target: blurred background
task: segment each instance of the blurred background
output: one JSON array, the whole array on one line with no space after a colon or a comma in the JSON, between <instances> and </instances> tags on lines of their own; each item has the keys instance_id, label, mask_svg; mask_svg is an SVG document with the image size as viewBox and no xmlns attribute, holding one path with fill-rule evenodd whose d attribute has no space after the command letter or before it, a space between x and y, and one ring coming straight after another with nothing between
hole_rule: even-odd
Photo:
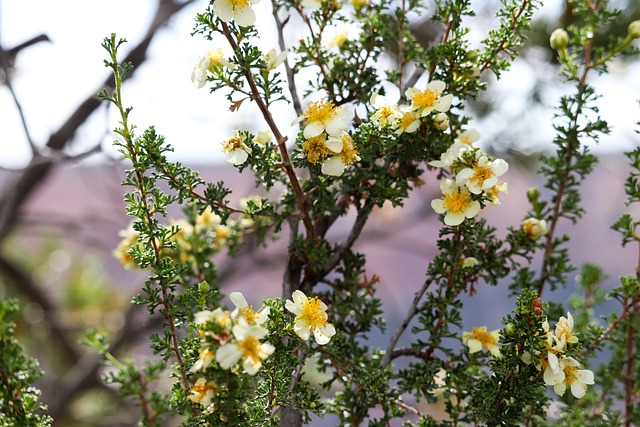
<instances>
[{"instance_id":1,"label":"blurred background","mask_svg":"<svg viewBox=\"0 0 640 427\"><path fill-rule=\"evenodd\" d=\"M118 398L115 389L100 382L100 358L77 343L88 327L107 331L115 354L148 356L148 335L158 324L130 302L144 283L146 274L124 269L112 254L130 220L124 213L122 181L127 166L112 145L117 119L107 105L98 101L96 93L110 83L102 40L114 32L130 41L122 50L137 70L124 85L125 104L135 107L130 119L141 130L152 124L176 150L169 158L194 167L207 180L232 182L234 202L255 192L251 174L240 175L225 162L219 144L239 127L254 132L266 129L248 104L232 116L225 97L194 88L189 76L199 56L212 47L212 42L191 35L195 14L205 10L207 1L162 1L0 0L0 298L19 297L22 305L18 333L29 354L37 358L46 374L37 384L57 426L134 426L138 409ZM501 205L483 211L483 215L503 233L507 226L517 226L528 209L525 190L543 184L535 174L538 155L552 149L554 109L560 96L572 90L559 79L554 53L547 44L552 31L573 22L564 0L548 0L536 16L526 48L500 80L484 75L490 88L478 99L466 103L471 127L480 131L482 149L511 163L506 179L510 188ZM593 85L602 96L599 103L603 118L614 127L611 134L589 148L600 155L600 164L583 185L586 216L579 224L562 223L559 232L572 236L570 251L576 266L587 262L601 265L608 277L603 286L616 287L620 275L633 273L637 262L634 250L620 248L618 237L609 227L626 211L623 185L629 167L622 153L638 145L640 138L634 131L640 118L640 62L636 56L617 58L606 76L591 75ZM436 250L439 222L429 203L440 194L437 182L426 177L426 184L411 196L404 209L384 208L376 211L355 249L368 255L369 274L381 276L378 290L387 311L388 331L377 336L370 345L382 347L401 320ZM222 255L216 261L220 267L223 292L243 291L250 301L279 296L286 238L265 249L248 246L234 259ZM501 319L514 305L504 288L480 287L464 315L468 330L475 324L499 329ZM497 0L476 0L470 36L478 48L487 30L496 25ZM270 3L265 0L256 5L261 46L265 51L276 46ZM612 2L624 11L608 32L625 36L629 22L640 18L640 0ZM438 36L438 26L428 21L429 9L412 28L426 45ZM283 108L275 118L285 130L295 115L290 108ZM571 285L548 298L566 299L575 291ZM331 235L337 239L348 230L349 217ZM390 53L385 59L391 67L395 57Z\"/></svg>"}]
</instances>

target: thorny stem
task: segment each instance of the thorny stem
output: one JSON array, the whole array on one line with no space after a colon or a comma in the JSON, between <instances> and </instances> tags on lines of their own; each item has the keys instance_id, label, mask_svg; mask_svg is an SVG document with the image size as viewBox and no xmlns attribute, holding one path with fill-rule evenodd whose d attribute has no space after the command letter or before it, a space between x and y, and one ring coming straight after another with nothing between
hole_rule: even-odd
<instances>
[{"instance_id":1,"label":"thorny stem","mask_svg":"<svg viewBox=\"0 0 640 427\"><path fill-rule=\"evenodd\" d=\"M137 184L136 186L140 195L140 203L142 204L149 234L151 244L153 248L154 254L156 260L160 260L160 250L158 242L151 227L153 215L149 206L147 198L148 194L145 189L143 173L138 166L137 152L134 147L133 143L131 130L128 124L128 114L123 107L121 94L122 78L115 53L113 51L112 56L115 84L115 89L114 102L120 113L122 128L120 133L125 141L127 150L134 168ZM187 379L182 358L179 349L179 345L174 321L170 311L171 308L167 299L166 293L166 289L162 283L162 303L165 309L165 318L170 328L173 342L172 349L180 368L180 373L184 389L189 389L189 383Z\"/></svg>"},{"instance_id":2,"label":"thorny stem","mask_svg":"<svg viewBox=\"0 0 640 427\"><path fill-rule=\"evenodd\" d=\"M548 276L547 268L553 251L553 242L555 235L555 231L562 205L565 189L572 170L572 164L575 146L579 143L577 132L574 132L567 141L565 165L555 198L555 202L553 208L553 213L550 220L550 224L546 238L541 273L538 285L538 295L541 296ZM588 72L591 68L591 63L593 43L593 38L590 38L585 46L584 63L583 73L578 81L578 87L584 86ZM576 128L584 102L583 98L578 97L574 116L572 118L572 128ZM599 1L597 0L592 6L592 9L597 8Z\"/></svg>"},{"instance_id":3,"label":"thorny stem","mask_svg":"<svg viewBox=\"0 0 640 427\"><path fill-rule=\"evenodd\" d=\"M243 73L251 89L251 97L256 103L273 134L278 146L282 160L283 167L288 177L291 184L307 235L310 240L314 235L313 225L309 216L305 198L298 179L293 168L286 146L286 140L288 139L281 134L268 108L260 95L256 84L252 74L248 70L244 70ZM239 47L226 23L222 21L222 32L233 49L235 51L239 50Z\"/></svg>"}]
</instances>

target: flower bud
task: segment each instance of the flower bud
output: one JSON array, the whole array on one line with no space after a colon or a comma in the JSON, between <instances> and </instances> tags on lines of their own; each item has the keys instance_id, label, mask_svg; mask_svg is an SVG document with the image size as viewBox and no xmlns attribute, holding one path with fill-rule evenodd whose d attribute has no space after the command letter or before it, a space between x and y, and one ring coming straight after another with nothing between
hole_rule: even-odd
<instances>
[{"instance_id":1,"label":"flower bud","mask_svg":"<svg viewBox=\"0 0 640 427\"><path fill-rule=\"evenodd\" d=\"M531 239L536 240L543 235L547 234L547 225L544 219L540 220L536 218L531 217L526 219L521 223L521 227L525 234Z\"/></svg>"},{"instance_id":2,"label":"flower bud","mask_svg":"<svg viewBox=\"0 0 640 427\"><path fill-rule=\"evenodd\" d=\"M210 285L205 281L199 283L198 288L199 292L203 294L208 292L210 288Z\"/></svg>"},{"instance_id":3,"label":"flower bud","mask_svg":"<svg viewBox=\"0 0 640 427\"><path fill-rule=\"evenodd\" d=\"M632 22L631 22L628 27L628 34L633 38L640 38L640 20L636 20Z\"/></svg>"},{"instance_id":4,"label":"flower bud","mask_svg":"<svg viewBox=\"0 0 640 427\"><path fill-rule=\"evenodd\" d=\"M449 126L450 121L448 116L444 113L438 113L434 118L435 127L439 130L443 130L442 131L446 130Z\"/></svg>"},{"instance_id":5,"label":"flower bud","mask_svg":"<svg viewBox=\"0 0 640 427\"><path fill-rule=\"evenodd\" d=\"M535 204L535 203L538 199L540 195L540 194L539 190L535 187L531 187L533 188L528 189L526 194L528 199L530 203Z\"/></svg>"},{"instance_id":6,"label":"flower bud","mask_svg":"<svg viewBox=\"0 0 640 427\"><path fill-rule=\"evenodd\" d=\"M550 44L552 48L557 50L564 49L567 45L569 41L569 36L567 32L563 29L556 29L551 35L550 40Z\"/></svg>"},{"instance_id":7,"label":"flower bud","mask_svg":"<svg viewBox=\"0 0 640 427\"><path fill-rule=\"evenodd\" d=\"M505 327L504 332L505 330L505 334L509 336L513 336L515 333L516 328L514 324L512 323L508 323Z\"/></svg>"}]
</instances>

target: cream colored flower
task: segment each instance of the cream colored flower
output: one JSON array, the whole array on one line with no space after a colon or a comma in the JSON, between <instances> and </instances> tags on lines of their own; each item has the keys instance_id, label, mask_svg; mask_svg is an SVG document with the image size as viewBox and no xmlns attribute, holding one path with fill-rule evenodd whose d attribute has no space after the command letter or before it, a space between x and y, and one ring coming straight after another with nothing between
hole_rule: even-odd
<instances>
[{"instance_id":1,"label":"cream colored flower","mask_svg":"<svg viewBox=\"0 0 640 427\"><path fill-rule=\"evenodd\" d=\"M326 27L322 39L322 45L328 50L335 48L341 49L344 44L350 37L350 35L353 31L350 25L343 23L334 26L330 26Z\"/></svg>"},{"instance_id":2,"label":"cream colored flower","mask_svg":"<svg viewBox=\"0 0 640 427\"><path fill-rule=\"evenodd\" d=\"M322 164L321 170L323 174L327 175L338 176L342 175L346 167L347 166L360 160L360 158L351 137L348 133L344 132L340 136L333 138L329 138L326 142L327 146L333 146L338 143L340 144L340 151L332 150L335 154L334 154L326 159Z\"/></svg>"},{"instance_id":3,"label":"cream colored flower","mask_svg":"<svg viewBox=\"0 0 640 427\"><path fill-rule=\"evenodd\" d=\"M507 162L501 159L491 160L481 151L476 151L476 158L472 167L465 168L459 171L456 176L456 183L461 186L463 185L467 187L472 194L479 194L490 189L498 183L498 177L507 172L508 168Z\"/></svg>"},{"instance_id":4,"label":"cream colored flower","mask_svg":"<svg viewBox=\"0 0 640 427\"><path fill-rule=\"evenodd\" d=\"M238 362L242 361L242 365L245 372L250 375L255 375L262 365L262 361L275 351L275 347L269 343L261 343L260 340L266 337L268 331L259 325L255 324L250 325L241 317L239 323L233 326L232 330L235 341L226 344L220 347L216 353L216 360L223 369L230 369L235 366Z\"/></svg>"},{"instance_id":5,"label":"cream colored flower","mask_svg":"<svg viewBox=\"0 0 640 427\"><path fill-rule=\"evenodd\" d=\"M461 133L454 139L454 143L455 142L463 143L469 146L472 146L474 142L478 140L480 138L480 134L475 130L474 129L470 129Z\"/></svg>"},{"instance_id":6,"label":"cream colored flower","mask_svg":"<svg viewBox=\"0 0 640 427\"><path fill-rule=\"evenodd\" d=\"M214 73L221 70L224 66L230 69L235 69L237 66L224 58L224 51L220 47L209 51L200 57L194 68L191 77L193 83L196 88L202 88L206 84L207 78L209 72Z\"/></svg>"},{"instance_id":7,"label":"cream colored flower","mask_svg":"<svg viewBox=\"0 0 640 427\"><path fill-rule=\"evenodd\" d=\"M278 54L275 49L271 49L262 57L266 64L265 70L270 71L276 68L284 62L287 56L287 52L283 51Z\"/></svg>"},{"instance_id":8,"label":"cream colored flower","mask_svg":"<svg viewBox=\"0 0 640 427\"><path fill-rule=\"evenodd\" d=\"M327 139L327 135L323 133L322 134L308 139L302 144L302 148L306 157L309 162L314 163L322 162L332 153L339 153L343 147L342 141L338 138L331 138Z\"/></svg>"},{"instance_id":9,"label":"cream colored flower","mask_svg":"<svg viewBox=\"0 0 640 427\"><path fill-rule=\"evenodd\" d=\"M200 214L196 216L195 221L195 229L197 233L199 233L206 229L211 228L220 224L221 219L219 215L213 213L211 206L207 206L204 211Z\"/></svg>"},{"instance_id":10,"label":"cream colored flower","mask_svg":"<svg viewBox=\"0 0 640 427\"><path fill-rule=\"evenodd\" d=\"M478 264L478 260L474 257L467 257L463 259L462 263L462 267L465 268L471 268L477 265Z\"/></svg>"},{"instance_id":11,"label":"cream colored flower","mask_svg":"<svg viewBox=\"0 0 640 427\"><path fill-rule=\"evenodd\" d=\"M557 341L556 349L561 352L566 351L566 347L568 343L574 344L579 341L577 336L573 332L574 322L573 318L569 312L567 312L567 317L561 317L556 325L555 330L555 334Z\"/></svg>"},{"instance_id":12,"label":"cream colored flower","mask_svg":"<svg viewBox=\"0 0 640 427\"><path fill-rule=\"evenodd\" d=\"M249 324L255 324L262 325L268 318L270 311L270 307L264 307L257 311L254 310L252 306L248 304L246 299L241 292L232 292L229 296L236 309L231 313L232 317L236 318L239 316L245 320Z\"/></svg>"},{"instance_id":13,"label":"cream colored flower","mask_svg":"<svg viewBox=\"0 0 640 427\"><path fill-rule=\"evenodd\" d=\"M595 384L593 371L587 370L582 370L577 368L581 366L578 361L571 357L564 357L559 360L559 368L564 374L563 379L554 383L554 390L558 395L563 396L566 390L567 386L570 387L573 396L578 399L582 398L586 394L587 386Z\"/></svg>"},{"instance_id":14,"label":"cream colored flower","mask_svg":"<svg viewBox=\"0 0 640 427\"><path fill-rule=\"evenodd\" d=\"M462 223L465 218L472 218L476 216L480 210L480 203L472 199L468 189L465 187L460 187L453 181L449 179L444 179L439 183L444 196L440 199L435 199L430 203L435 212L439 214L445 214L444 223L450 226L456 226Z\"/></svg>"},{"instance_id":15,"label":"cream colored flower","mask_svg":"<svg viewBox=\"0 0 640 427\"><path fill-rule=\"evenodd\" d=\"M223 21L228 22L233 18L238 25L244 27L253 25L256 20L256 15L252 8L253 5L257 4L260 0L215 0L213 4L213 12Z\"/></svg>"},{"instance_id":16,"label":"cream colored flower","mask_svg":"<svg viewBox=\"0 0 640 427\"><path fill-rule=\"evenodd\" d=\"M205 369L212 363L215 358L215 353L209 349L205 348L200 350L198 359L193 365L189 371L193 373Z\"/></svg>"},{"instance_id":17,"label":"cream colored flower","mask_svg":"<svg viewBox=\"0 0 640 427\"><path fill-rule=\"evenodd\" d=\"M333 103L326 101L317 101L309 103L306 111L292 122L292 127L301 121L305 121L304 133L304 137L308 139L317 136L326 131L327 135L338 135L347 129L349 124L350 112L345 106L335 107Z\"/></svg>"},{"instance_id":18,"label":"cream colored flower","mask_svg":"<svg viewBox=\"0 0 640 427\"><path fill-rule=\"evenodd\" d=\"M194 314L194 324L198 326L203 326L210 322L215 322L222 326L230 326L231 323L229 313L230 312L224 311L219 307L212 311L208 310L199 311Z\"/></svg>"},{"instance_id":19,"label":"cream colored flower","mask_svg":"<svg viewBox=\"0 0 640 427\"><path fill-rule=\"evenodd\" d=\"M473 327L472 332L463 332L463 342L467 344L469 348L469 353L473 354L480 351L484 348L488 350L493 356L498 357L501 355L498 346L500 335L498 330L488 332L485 326L480 327Z\"/></svg>"},{"instance_id":20,"label":"cream colored flower","mask_svg":"<svg viewBox=\"0 0 640 427\"><path fill-rule=\"evenodd\" d=\"M259 131L256 135L253 140L255 143L263 146L272 141L273 141L273 136L270 130L265 130L267 131Z\"/></svg>"},{"instance_id":21,"label":"cream colored flower","mask_svg":"<svg viewBox=\"0 0 640 427\"><path fill-rule=\"evenodd\" d=\"M357 10L359 10L365 6L366 6L369 4L369 0L349 0L350 4Z\"/></svg>"},{"instance_id":22,"label":"cream colored flower","mask_svg":"<svg viewBox=\"0 0 640 427\"><path fill-rule=\"evenodd\" d=\"M388 125L392 125L395 127L397 121L400 119L401 115L397 104L393 105L387 105L384 96L374 93L371 97L370 102L376 110L374 114L371 117L371 121L382 127Z\"/></svg>"},{"instance_id":23,"label":"cream colored flower","mask_svg":"<svg viewBox=\"0 0 640 427\"><path fill-rule=\"evenodd\" d=\"M440 159L429 162L430 166L441 168L450 167L460 159L463 153L470 150L471 148L470 146L462 142L457 141L453 143L445 152L441 154Z\"/></svg>"},{"instance_id":24,"label":"cream colored flower","mask_svg":"<svg viewBox=\"0 0 640 427\"><path fill-rule=\"evenodd\" d=\"M190 394L187 398L193 402L201 404L204 406L208 406L210 405L215 394L218 388L213 381L209 382L204 378L199 378L196 382L194 386L190 390Z\"/></svg>"},{"instance_id":25,"label":"cream colored flower","mask_svg":"<svg viewBox=\"0 0 640 427\"><path fill-rule=\"evenodd\" d=\"M492 205L496 205L500 204L500 193L508 194L508 187L507 183L503 182L498 182L498 183L485 192L485 193L490 200Z\"/></svg>"},{"instance_id":26,"label":"cream colored flower","mask_svg":"<svg viewBox=\"0 0 640 427\"><path fill-rule=\"evenodd\" d=\"M246 136L241 134L237 134L232 137L224 142L221 148L223 152L227 155L226 160L230 163L237 166L243 164L248 158L248 156L252 151L250 147L245 144Z\"/></svg>"},{"instance_id":27,"label":"cream colored flower","mask_svg":"<svg viewBox=\"0 0 640 427\"><path fill-rule=\"evenodd\" d=\"M113 252L114 257L119 260L125 269L132 269L138 267L130 252L133 247L137 244L140 236L140 233L133 228L133 223L128 228L119 232L119 235L122 239Z\"/></svg>"},{"instance_id":28,"label":"cream colored flower","mask_svg":"<svg viewBox=\"0 0 640 427\"><path fill-rule=\"evenodd\" d=\"M404 133L414 133L420 126L420 117L418 113L412 110L405 108L399 108L400 113L399 118L395 124L396 129L395 134L399 136Z\"/></svg>"},{"instance_id":29,"label":"cream colored flower","mask_svg":"<svg viewBox=\"0 0 640 427\"><path fill-rule=\"evenodd\" d=\"M410 108L418 113L421 117L425 117L433 111L443 112L443 113L448 111L452 102L453 96L450 94L442 96L442 93L446 87L445 83L439 80L435 80L428 83L424 91L416 88L409 88L405 93L407 99L411 101Z\"/></svg>"},{"instance_id":30,"label":"cream colored flower","mask_svg":"<svg viewBox=\"0 0 640 427\"><path fill-rule=\"evenodd\" d=\"M301 5L303 7L314 9L320 9L322 4L322 0L302 0Z\"/></svg>"},{"instance_id":31,"label":"cream colored flower","mask_svg":"<svg viewBox=\"0 0 640 427\"><path fill-rule=\"evenodd\" d=\"M292 293L292 300L286 300L285 304L285 308L296 315L294 327L294 332L303 340L308 340L312 331L317 344L322 345L327 344L336 331L333 325L327 321L328 319L326 311L327 307L325 303L320 301L318 297L308 297L301 291L297 290Z\"/></svg>"},{"instance_id":32,"label":"cream colored flower","mask_svg":"<svg viewBox=\"0 0 640 427\"><path fill-rule=\"evenodd\" d=\"M543 235L547 234L547 225L544 219L540 220L536 218L531 217L526 219L521 223L521 227L525 234L531 238L531 239L535 240Z\"/></svg>"}]
</instances>

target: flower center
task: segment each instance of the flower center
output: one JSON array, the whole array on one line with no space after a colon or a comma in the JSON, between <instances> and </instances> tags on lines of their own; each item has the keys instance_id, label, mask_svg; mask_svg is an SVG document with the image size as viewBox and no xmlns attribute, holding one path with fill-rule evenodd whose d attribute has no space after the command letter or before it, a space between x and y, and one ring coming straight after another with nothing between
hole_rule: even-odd
<instances>
[{"instance_id":1,"label":"flower center","mask_svg":"<svg viewBox=\"0 0 640 427\"><path fill-rule=\"evenodd\" d=\"M576 376L577 371L577 367L573 366L566 366L563 371L564 371L565 375L565 380L564 380L567 385L570 385L577 380L577 374Z\"/></svg>"},{"instance_id":2,"label":"flower center","mask_svg":"<svg viewBox=\"0 0 640 427\"><path fill-rule=\"evenodd\" d=\"M462 212L468 206L470 199L469 194L461 192L459 188L451 193L445 195L443 199L445 207L450 211L455 212Z\"/></svg>"},{"instance_id":3,"label":"flower center","mask_svg":"<svg viewBox=\"0 0 640 427\"><path fill-rule=\"evenodd\" d=\"M199 383L197 383L191 388L192 393L193 393L198 395L200 399L203 399L207 392L211 391L215 392L215 388L212 384L203 382Z\"/></svg>"},{"instance_id":4,"label":"flower center","mask_svg":"<svg viewBox=\"0 0 640 427\"><path fill-rule=\"evenodd\" d=\"M473 327L472 336L481 343L483 347L487 348L491 346L497 345L498 342L494 336L490 333L486 331L481 328Z\"/></svg>"},{"instance_id":5,"label":"flower center","mask_svg":"<svg viewBox=\"0 0 640 427\"><path fill-rule=\"evenodd\" d=\"M351 164L359 160L358 152L354 147L352 138L348 135L343 135L341 138L343 144L343 148L339 155L345 165Z\"/></svg>"},{"instance_id":6,"label":"flower center","mask_svg":"<svg viewBox=\"0 0 640 427\"><path fill-rule=\"evenodd\" d=\"M379 114L380 120L381 122L385 121L384 122L388 121L389 117L393 116L395 112L393 107L389 106L384 106L379 110Z\"/></svg>"},{"instance_id":7,"label":"flower center","mask_svg":"<svg viewBox=\"0 0 640 427\"><path fill-rule=\"evenodd\" d=\"M321 301L316 297L312 297L314 298L309 298L303 303L302 312L300 317L312 328L322 327L326 325L327 321L327 317L324 311L321 306Z\"/></svg>"},{"instance_id":8,"label":"flower center","mask_svg":"<svg viewBox=\"0 0 640 427\"><path fill-rule=\"evenodd\" d=\"M490 167L480 166L476 166L474 169L474 174L471 180L477 182L480 186L486 180L492 177L493 176L493 172Z\"/></svg>"},{"instance_id":9,"label":"flower center","mask_svg":"<svg viewBox=\"0 0 640 427\"><path fill-rule=\"evenodd\" d=\"M326 158L329 153L328 149L325 145L326 136L323 133L322 136L313 137L305 141L302 146L306 153L305 153L307 158L311 163L315 163L322 159Z\"/></svg>"},{"instance_id":10,"label":"flower center","mask_svg":"<svg viewBox=\"0 0 640 427\"><path fill-rule=\"evenodd\" d=\"M404 113L401 119L399 126L403 129L407 129L416 119L416 118L413 114L406 112L408 113Z\"/></svg>"},{"instance_id":11,"label":"flower center","mask_svg":"<svg viewBox=\"0 0 640 427\"><path fill-rule=\"evenodd\" d=\"M258 339L253 336L249 335L245 340L239 342L238 345L239 349L241 350L243 355L243 359L247 359L250 358L254 360L260 360L260 353L261 345Z\"/></svg>"},{"instance_id":12,"label":"flower center","mask_svg":"<svg viewBox=\"0 0 640 427\"><path fill-rule=\"evenodd\" d=\"M242 147L244 140L244 136L236 135L224 142L223 146L223 150L227 153L231 152Z\"/></svg>"},{"instance_id":13,"label":"flower center","mask_svg":"<svg viewBox=\"0 0 640 427\"><path fill-rule=\"evenodd\" d=\"M414 106L421 108L429 107L432 106L437 97L437 93L431 90L427 89L418 93L413 96L412 101Z\"/></svg>"},{"instance_id":14,"label":"flower center","mask_svg":"<svg viewBox=\"0 0 640 427\"><path fill-rule=\"evenodd\" d=\"M256 313L253 309L251 305L248 306L240 309L239 312L240 316L241 316L250 324L255 324L256 322L256 317L257 319Z\"/></svg>"},{"instance_id":15,"label":"flower center","mask_svg":"<svg viewBox=\"0 0 640 427\"><path fill-rule=\"evenodd\" d=\"M304 113L304 117L310 122L316 121L321 123L325 123L332 119L336 114L336 112L333 104L329 102L325 101L321 101L317 102L311 102L309 105L308 110Z\"/></svg>"},{"instance_id":16,"label":"flower center","mask_svg":"<svg viewBox=\"0 0 640 427\"><path fill-rule=\"evenodd\" d=\"M237 12L241 10L250 5L250 1L248 0L230 0L230 2L233 8L234 12Z\"/></svg>"},{"instance_id":17,"label":"flower center","mask_svg":"<svg viewBox=\"0 0 640 427\"><path fill-rule=\"evenodd\" d=\"M223 50L219 48L207 52L207 56L210 62L210 67L212 67L216 68L221 66L221 60L223 56Z\"/></svg>"}]
</instances>

